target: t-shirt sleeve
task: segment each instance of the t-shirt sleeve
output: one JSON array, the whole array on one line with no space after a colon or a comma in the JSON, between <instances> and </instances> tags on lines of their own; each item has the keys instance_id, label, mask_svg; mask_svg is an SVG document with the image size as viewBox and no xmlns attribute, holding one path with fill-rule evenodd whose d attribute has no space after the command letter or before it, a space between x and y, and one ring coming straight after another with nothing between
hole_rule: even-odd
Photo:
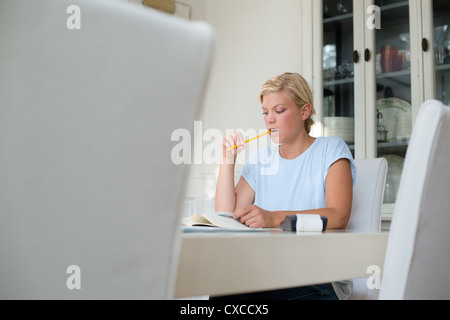
<instances>
[{"instance_id":1,"label":"t-shirt sleeve","mask_svg":"<svg viewBox=\"0 0 450 320\"><path fill-rule=\"evenodd\" d=\"M357 176L357 172L353 157L347 145L341 138L337 137L330 137L325 155L325 177L326 177L330 168L332 164L341 159L348 159L350 163L352 176L352 181L354 186Z\"/></svg>"}]
</instances>

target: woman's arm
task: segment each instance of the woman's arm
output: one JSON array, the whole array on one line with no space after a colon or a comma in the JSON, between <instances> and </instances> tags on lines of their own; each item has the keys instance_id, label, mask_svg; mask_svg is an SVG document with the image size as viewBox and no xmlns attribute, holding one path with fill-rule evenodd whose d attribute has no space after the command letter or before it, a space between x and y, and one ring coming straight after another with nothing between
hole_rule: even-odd
<instances>
[{"instance_id":1,"label":"woman's arm","mask_svg":"<svg viewBox=\"0 0 450 320\"><path fill-rule=\"evenodd\" d=\"M353 187L350 163L348 159L340 159L331 166L326 179L326 208L320 214L328 218L328 227L331 229L345 229L349 220L352 207Z\"/></svg>"},{"instance_id":2,"label":"woman's arm","mask_svg":"<svg viewBox=\"0 0 450 320\"><path fill-rule=\"evenodd\" d=\"M228 212L234 212L236 205L236 198L234 182L234 178L235 164L221 164L218 177L216 190L215 205L215 212L221 212L223 211Z\"/></svg>"},{"instance_id":3,"label":"woman's arm","mask_svg":"<svg viewBox=\"0 0 450 320\"><path fill-rule=\"evenodd\" d=\"M345 159L340 159L331 165L326 180L326 207L321 209L294 212L284 211L270 212L253 205L247 205L235 211L235 218L239 218L241 222L253 228L278 228L287 215L304 214L319 214L328 218L328 229L345 229L349 220L351 211L353 189L351 169L349 160Z\"/></svg>"},{"instance_id":4,"label":"woman's arm","mask_svg":"<svg viewBox=\"0 0 450 320\"><path fill-rule=\"evenodd\" d=\"M235 132L226 137L223 142L223 152L222 163L220 167L216 190L215 207L216 212L226 211L227 212L234 213L236 209L252 203L254 198L254 191L248 184L244 178L241 178L236 187L234 182L235 162L238 153L244 149L244 138L242 134ZM238 148L231 150L227 150L233 146L238 144Z\"/></svg>"}]
</instances>

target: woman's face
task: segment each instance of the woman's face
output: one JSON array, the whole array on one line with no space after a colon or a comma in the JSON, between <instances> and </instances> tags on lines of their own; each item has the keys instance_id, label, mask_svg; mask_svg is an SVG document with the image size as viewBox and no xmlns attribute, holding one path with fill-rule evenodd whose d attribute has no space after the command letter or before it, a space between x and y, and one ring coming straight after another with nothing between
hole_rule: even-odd
<instances>
[{"instance_id":1,"label":"woman's face","mask_svg":"<svg viewBox=\"0 0 450 320\"><path fill-rule=\"evenodd\" d=\"M268 129L272 131L271 136L273 142L281 144L290 142L297 138L302 131L306 131L304 127L304 122L308 117L304 120L303 110L306 108L298 108L294 103L286 90L278 92L274 92L264 95L262 108L265 122Z\"/></svg>"}]
</instances>

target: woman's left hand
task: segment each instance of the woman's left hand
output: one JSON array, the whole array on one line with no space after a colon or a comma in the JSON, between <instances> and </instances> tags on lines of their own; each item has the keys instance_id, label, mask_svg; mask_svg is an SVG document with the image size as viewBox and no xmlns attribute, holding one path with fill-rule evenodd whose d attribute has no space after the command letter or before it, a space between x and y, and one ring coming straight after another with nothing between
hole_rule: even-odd
<instances>
[{"instance_id":1,"label":"woman's left hand","mask_svg":"<svg viewBox=\"0 0 450 320\"><path fill-rule=\"evenodd\" d=\"M274 226L274 217L272 212L262 209L254 205L250 205L237 210L234 213L234 218L239 220L242 223L251 228L274 228L280 226Z\"/></svg>"}]
</instances>

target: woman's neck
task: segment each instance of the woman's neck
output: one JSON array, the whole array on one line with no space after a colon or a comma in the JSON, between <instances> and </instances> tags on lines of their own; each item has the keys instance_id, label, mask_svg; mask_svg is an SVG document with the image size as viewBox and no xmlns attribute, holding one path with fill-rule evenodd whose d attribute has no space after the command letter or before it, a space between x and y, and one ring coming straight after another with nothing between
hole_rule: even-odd
<instances>
[{"instance_id":1,"label":"woman's neck","mask_svg":"<svg viewBox=\"0 0 450 320\"><path fill-rule=\"evenodd\" d=\"M281 157L288 160L292 160L297 158L307 150L309 149L316 139L312 137L305 133L304 135L300 135L295 141L284 143L280 145L279 150Z\"/></svg>"}]
</instances>

